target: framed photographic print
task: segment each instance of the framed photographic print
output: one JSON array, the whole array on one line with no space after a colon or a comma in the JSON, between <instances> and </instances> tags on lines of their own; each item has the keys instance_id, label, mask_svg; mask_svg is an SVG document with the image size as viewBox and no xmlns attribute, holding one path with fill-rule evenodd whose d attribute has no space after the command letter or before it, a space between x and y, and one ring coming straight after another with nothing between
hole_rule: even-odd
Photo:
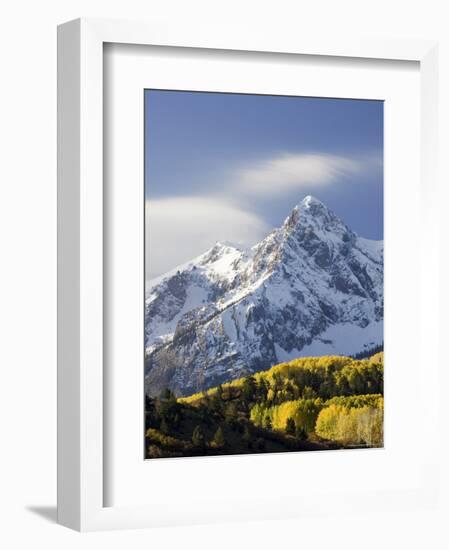
<instances>
[{"instance_id":1,"label":"framed photographic print","mask_svg":"<svg viewBox=\"0 0 449 550\"><path fill-rule=\"evenodd\" d=\"M336 99L159 90L145 90L145 338L146 458L383 447L383 102L378 100Z\"/></svg>"},{"instance_id":2,"label":"framed photographic print","mask_svg":"<svg viewBox=\"0 0 449 550\"><path fill-rule=\"evenodd\" d=\"M438 65L434 43L390 41L316 42L294 38L237 37L232 41L219 33L193 37L187 29L165 30L149 24L79 19L59 27L59 175L58 518L64 526L86 530L243 520L347 512L362 506L371 512L395 508L414 509L436 501L438 479L422 474L437 464L435 384L439 363L436 327L422 321L438 315L437 251L435 204L437 123L435 81ZM418 430L430 444L409 451ZM415 407L426 398L426 407Z\"/></svg>"}]
</instances>

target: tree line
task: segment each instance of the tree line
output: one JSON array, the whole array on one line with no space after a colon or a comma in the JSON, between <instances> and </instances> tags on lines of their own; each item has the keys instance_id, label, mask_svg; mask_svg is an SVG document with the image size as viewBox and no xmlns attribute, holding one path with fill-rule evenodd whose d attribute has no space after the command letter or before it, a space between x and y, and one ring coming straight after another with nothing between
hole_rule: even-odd
<instances>
[{"instance_id":1,"label":"tree line","mask_svg":"<svg viewBox=\"0 0 449 550\"><path fill-rule=\"evenodd\" d=\"M207 454L231 454L245 452L269 452L355 446L382 446L383 437L383 353L378 353L371 357L359 360L349 357L332 356L301 358L277 365L268 370L251 375L191 396L178 398L167 389L157 398L146 397L146 445L148 457L167 456L183 456Z\"/></svg>"}]
</instances>

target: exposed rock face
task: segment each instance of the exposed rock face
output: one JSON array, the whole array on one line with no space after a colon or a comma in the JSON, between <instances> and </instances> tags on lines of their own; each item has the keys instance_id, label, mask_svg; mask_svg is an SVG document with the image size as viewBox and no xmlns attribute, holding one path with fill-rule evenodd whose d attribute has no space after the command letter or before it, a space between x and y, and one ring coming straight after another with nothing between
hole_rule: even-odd
<instances>
[{"instance_id":1,"label":"exposed rock face","mask_svg":"<svg viewBox=\"0 0 449 550\"><path fill-rule=\"evenodd\" d=\"M271 366L282 361L306 355L341 354L355 354L383 342L383 241L372 241L357 236L331 211L317 199L307 196L291 213L280 228L273 230L264 240L248 250L242 250L225 243L219 243L200 257L147 285L145 317L146 347L146 392L152 396L168 386L179 395L186 395Z\"/></svg>"}]
</instances>

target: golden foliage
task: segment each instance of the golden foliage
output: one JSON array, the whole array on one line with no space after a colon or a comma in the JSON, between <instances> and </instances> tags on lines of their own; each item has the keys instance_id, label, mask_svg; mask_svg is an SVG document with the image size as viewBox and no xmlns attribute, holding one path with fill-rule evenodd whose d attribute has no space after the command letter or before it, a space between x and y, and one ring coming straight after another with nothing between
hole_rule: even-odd
<instances>
[{"instance_id":1,"label":"golden foliage","mask_svg":"<svg viewBox=\"0 0 449 550\"><path fill-rule=\"evenodd\" d=\"M307 379L318 379L326 382L333 381L338 385L348 388L346 394L357 393L372 393L374 389L370 388L370 383L375 389L380 384L383 377L383 352L379 352L368 359L357 360L347 356L334 356L304 357L276 365L265 371L258 372L253 375L257 384L262 380L268 384L268 399L272 400L274 396L273 391L275 387L281 396L286 394L281 393L283 388L279 388L279 380L282 380L284 385L290 380L300 377ZM217 392L217 387L185 397L177 398L180 403L193 404L214 396ZM243 386L245 378L241 378L222 385L223 392L228 395L233 392L238 392Z\"/></svg>"},{"instance_id":2,"label":"golden foliage","mask_svg":"<svg viewBox=\"0 0 449 550\"><path fill-rule=\"evenodd\" d=\"M258 426L265 426L267 422L267 418L269 418L273 429L286 431L287 421L291 417L294 421L296 426L302 428L307 432L313 431L317 417L323 405L323 401L318 398L316 399L301 399L293 401L286 401L277 406L269 407L257 404L251 409L250 420Z\"/></svg>"},{"instance_id":3,"label":"golden foliage","mask_svg":"<svg viewBox=\"0 0 449 550\"><path fill-rule=\"evenodd\" d=\"M383 398L378 396L374 396L378 402L376 407L368 405L358 406L350 406L336 403L332 403L322 409L317 418L315 430L317 435L325 439L333 440L341 443L345 445L354 446L365 445L371 447L379 447L383 446ZM371 396L355 396L358 397L373 397Z\"/></svg>"}]
</instances>

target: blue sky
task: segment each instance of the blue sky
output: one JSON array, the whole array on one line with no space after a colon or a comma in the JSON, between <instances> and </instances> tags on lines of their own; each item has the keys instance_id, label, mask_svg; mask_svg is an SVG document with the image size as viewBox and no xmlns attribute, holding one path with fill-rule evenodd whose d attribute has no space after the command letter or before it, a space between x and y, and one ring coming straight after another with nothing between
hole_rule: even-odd
<instances>
[{"instance_id":1,"label":"blue sky","mask_svg":"<svg viewBox=\"0 0 449 550\"><path fill-rule=\"evenodd\" d=\"M217 240L230 240L248 247L258 241L272 228L280 225L292 209L307 193L316 196L345 221L349 227L362 236L375 239L383 239L383 103L379 101L350 100L213 93L159 91L147 90L145 94L145 173L147 249L147 278L152 278L202 253Z\"/></svg>"}]
</instances>

